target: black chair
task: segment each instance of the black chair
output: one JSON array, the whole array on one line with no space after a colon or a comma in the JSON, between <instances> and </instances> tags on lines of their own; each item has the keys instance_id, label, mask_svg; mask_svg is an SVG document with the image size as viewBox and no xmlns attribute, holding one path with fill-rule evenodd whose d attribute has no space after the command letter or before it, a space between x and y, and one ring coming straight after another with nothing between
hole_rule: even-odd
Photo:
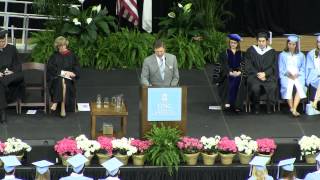
<instances>
[{"instance_id":1,"label":"black chair","mask_svg":"<svg viewBox=\"0 0 320 180\"><path fill-rule=\"evenodd\" d=\"M44 112L46 113L47 111L47 91L46 70L46 65L41 63L31 62L27 62L29 63L23 63L22 66L22 71L24 72L25 78L25 96L21 99L19 107L19 114L21 114L21 111L22 107L43 107ZM34 72L32 73L36 72L41 74L41 76L36 76L41 78L38 82L35 81L35 77L30 77L30 73ZM42 96L36 100L39 100L35 102L32 96L32 92L36 92L35 91Z\"/></svg>"}]
</instances>

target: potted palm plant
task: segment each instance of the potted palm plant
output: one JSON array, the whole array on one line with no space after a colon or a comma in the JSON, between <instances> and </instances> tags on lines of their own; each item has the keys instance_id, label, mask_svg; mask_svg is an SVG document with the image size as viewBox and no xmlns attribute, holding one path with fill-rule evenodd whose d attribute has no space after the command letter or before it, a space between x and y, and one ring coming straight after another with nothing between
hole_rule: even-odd
<instances>
[{"instance_id":1,"label":"potted palm plant","mask_svg":"<svg viewBox=\"0 0 320 180\"><path fill-rule=\"evenodd\" d=\"M172 175L175 168L176 172L178 170L178 166L183 158L183 155L176 145L179 140L181 132L181 131L176 128L168 127L162 124L159 127L154 124L151 129L146 135L146 138L152 142L152 144L146 154L146 159L148 162L149 160L152 165L161 166L166 166L168 171L170 175Z\"/></svg>"}]
</instances>

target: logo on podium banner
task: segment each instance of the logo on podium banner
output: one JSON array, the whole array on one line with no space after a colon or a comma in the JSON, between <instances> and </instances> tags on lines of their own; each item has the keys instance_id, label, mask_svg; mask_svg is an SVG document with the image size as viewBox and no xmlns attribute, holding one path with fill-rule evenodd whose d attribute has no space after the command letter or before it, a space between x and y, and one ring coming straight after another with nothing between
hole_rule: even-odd
<instances>
[{"instance_id":1,"label":"logo on podium banner","mask_svg":"<svg viewBox=\"0 0 320 180\"><path fill-rule=\"evenodd\" d=\"M148 121L181 121L182 92L182 88L148 88Z\"/></svg>"}]
</instances>

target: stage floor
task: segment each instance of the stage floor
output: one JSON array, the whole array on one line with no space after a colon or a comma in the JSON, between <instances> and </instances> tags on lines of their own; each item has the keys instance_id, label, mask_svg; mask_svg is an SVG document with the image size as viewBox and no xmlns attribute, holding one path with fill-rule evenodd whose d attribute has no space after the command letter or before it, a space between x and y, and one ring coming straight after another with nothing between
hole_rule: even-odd
<instances>
[{"instance_id":1,"label":"stage floor","mask_svg":"<svg viewBox=\"0 0 320 180\"><path fill-rule=\"evenodd\" d=\"M264 114L263 112L259 115L252 115L248 113L244 113L240 115L231 114L227 114L221 111L215 111L207 109L209 105L217 105L218 99L217 91L211 83L211 76L212 66L208 64L204 70L180 70L180 85L188 86L188 96L187 135L196 137L217 135L234 137L243 134L249 135L254 138L265 137L273 137L280 141L289 141L296 140L304 135L320 135L318 124L320 120L319 116L309 116L303 115L298 118L293 118L289 113L287 109L282 108L282 111L269 115ZM140 69L134 70L119 70L101 71L89 69L81 69L81 77L78 83L78 102L88 102L95 99L97 94L109 97L119 94L123 94L129 110L127 137L139 137L139 83ZM70 114L64 119L38 111L36 115L25 115L27 109L23 109L23 115L16 115L14 109L9 109L8 123L0 125L0 140L4 140L9 137L16 137L27 140L57 140L67 136L76 136L80 134L85 134L90 137L90 116L89 112L79 112ZM102 122L109 122L113 123L116 129L120 126L118 119L104 119L98 118L98 122L97 127L101 127Z\"/></svg>"}]
</instances>

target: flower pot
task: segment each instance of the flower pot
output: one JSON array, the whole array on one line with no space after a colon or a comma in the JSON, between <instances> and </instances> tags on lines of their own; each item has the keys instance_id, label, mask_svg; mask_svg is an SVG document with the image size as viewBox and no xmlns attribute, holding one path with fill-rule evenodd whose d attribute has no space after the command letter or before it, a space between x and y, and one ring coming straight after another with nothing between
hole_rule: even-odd
<instances>
[{"instance_id":1,"label":"flower pot","mask_svg":"<svg viewBox=\"0 0 320 180\"><path fill-rule=\"evenodd\" d=\"M145 155L143 154L141 155L133 155L132 157L133 161L133 165L138 166L143 166L145 161Z\"/></svg>"},{"instance_id":2,"label":"flower pot","mask_svg":"<svg viewBox=\"0 0 320 180\"><path fill-rule=\"evenodd\" d=\"M266 163L269 164L270 164L272 156L273 156L273 153L269 154L265 154L257 153L258 156L269 157L270 158L268 162Z\"/></svg>"},{"instance_id":3,"label":"flower pot","mask_svg":"<svg viewBox=\"0 0 320 180\"><path fill-rule=\"evenodd\" d=\"M95 155L97 155L99 162L99 164L102 164L109 159L110 159L111 155L102 153L98 153Z\"/></svg>"},{"instance_id":4,"label":"flower pot","mask_svg":"<svg viewBox=\"0 0 320 180\"><path fill-rule=\"evenodd\" d=\"M116 154L113 156L115 157L119 160L125 165L129 164L128 163L129 156L128 155Z\"/></svg>"},{"instance_id":5,"label":"flower pot","mask_svg":"<svg viewBox=\"0 0 320 180\"><path fill-rule=\"evenodd\" d=\"M238 156L241 164L249 164L249 163L251 160L253 156L253 154L247 155L249 154L242 153L238 153Z\"/></svg>"},{"instance_id":6,"label":"flower pot","mask_svg":"<svg viewBox=\"0 0 320 180\"><path fill-rule=\"evenodd\" d=\"M305 156L306 163L311 164L315 164L316 162L316 155L314 154L310 154Z\"/></svg>"},{"instance_id":7,"label":"flower pot","mask_svg":"<svg viewBox=\"0 0 320 180\"><path fill-rule=\"evenodd\" d=\"M184 155L186 159L186 164L189 165L196 165L197 163L198 158L200 153L199 152L197 153L188 154L184 153Z\"/></svg>"},{"instance_id":8,"label":"flower pot","mask_svg":"<svg viewBox=\"0 0 320 180\"><path fill-rule=\"evenodd\" d=\"M59 155L60 158L62 162L63 167L64 166L68 166L67 158L68 160L70 156L65 156Z\"/></svg>"},{"instance_id":9,"label":"flower pot","mask_svg":"<svg viewBox=\"0 0 320 180\"><path fill-rule=\"evenodd\" d=\"M24 156L24 153L23 153L19 155L16 155L17 159L21 162Z\"/></svg>"},{"instance_id":10,"label":"flower pot","mask_svg":"<svg viewBox=\"0 0 320 180\"><path fill-rule=\"evenodd\" d=\"M91 163L91 161L94 155L90 155L89 157L85 157L89 160L85 163L85 166L89 166Z\"/></svg>"},{"instance_id":11,"label":"flower pot","mask_svg":"<svg viewBox=\"0 0 320 180\"><path fill-rule=\"evenodd\" d=\"M216 158L218 155L218 153L209 154L205 153L201 153L204 165L213 165L215 162Z\"/></svg>"},{"instance_id":12,"label":"flower pot","mask_svg":"<svg viewBox=\"0 0 320 180\"><path fill-rule=\"evenodd\" d=\"M228 165L232 164L234 156L236 155L231 153L230 154L226 154L220 153L221 164L222 163L224 165Z\"/></svg>"}]
</instances>

